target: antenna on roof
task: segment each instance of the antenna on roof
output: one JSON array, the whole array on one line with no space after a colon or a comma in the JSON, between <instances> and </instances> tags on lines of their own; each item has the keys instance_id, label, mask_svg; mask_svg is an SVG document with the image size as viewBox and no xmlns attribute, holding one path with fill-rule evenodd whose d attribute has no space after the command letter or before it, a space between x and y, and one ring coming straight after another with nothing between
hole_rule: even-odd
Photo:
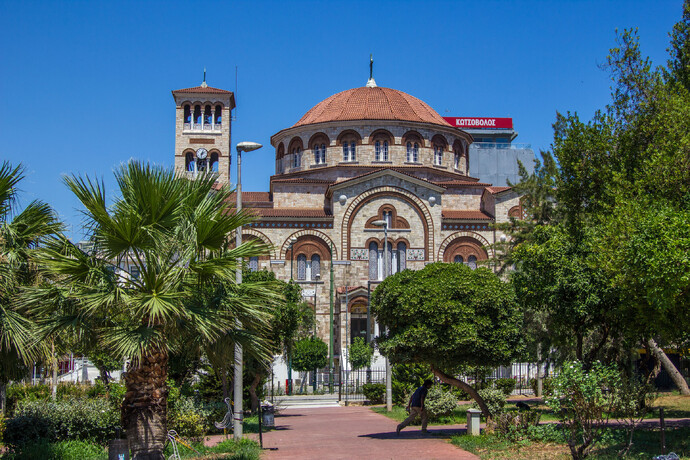
<instances>
[{"instance_id":1,"label":"antenna on roof","mask_svg":"<svg viewBox=\"0 0 690 460\"><path fill-rule=\"evenodd\" d=\"M206 69L204 66L203 75L203 81L201 85L201 87L207 88L206 87L208 86L206 82Z\"/></svg>"},{"instance_id":2,"label":"antenna on roof","mask_svg":"<svg viewBox=\"0 0 690 460\"><path fill-rule=\"evenodd\" d=\"M373 88L373 87L377 87L376 83L373 77L373 54L370 54L370 61L369 65L370 69L370 74L369 79L367 82L366 87Z\"/></svg>"}]
</instances>

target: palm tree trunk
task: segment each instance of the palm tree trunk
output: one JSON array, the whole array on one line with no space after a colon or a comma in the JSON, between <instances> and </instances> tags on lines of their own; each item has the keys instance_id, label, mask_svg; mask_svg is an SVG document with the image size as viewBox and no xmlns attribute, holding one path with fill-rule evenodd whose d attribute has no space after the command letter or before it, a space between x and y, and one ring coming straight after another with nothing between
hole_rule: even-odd
<instances>
[{"instance_id":1,"label":"palm tree trunk","mask_svg":"<svg viewBox=\"0 0 690 460\"><path fill-rule=\"evenodd\" d=\"M142 357L138 363L133 362L128 365L128 370L125 377L126 391L121 413L123 426L126 432L130 446L133 460L164 460L163 451L167 434L167 401L168 389L166 383L168 364L168 355L167 350L154 350Z\"/></svg>"}]
</instances>

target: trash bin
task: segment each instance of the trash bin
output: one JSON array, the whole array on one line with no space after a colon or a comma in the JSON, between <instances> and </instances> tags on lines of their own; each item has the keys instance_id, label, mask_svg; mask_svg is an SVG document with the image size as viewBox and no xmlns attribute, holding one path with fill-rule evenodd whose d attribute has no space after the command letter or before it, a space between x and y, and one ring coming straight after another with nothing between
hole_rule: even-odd
<instances>
[{"instance_id":1,"label":"trash bin","mask_svg":"<svg viewBox=\"0 0 690 460\"><path fill-rule=\"evenodd\" d=\"M130 460L129 449L129 445L127 439L114 439L109 441L108 448L108 460Z\"/></svg>"},{"instance_id":2,"label":"trash bin","mask_svg":"<svg viewBox=\"0 0 690 460\"><path fill-rule=\"evenodd\" d=\"M262 414L262 422L263 426L268 427L275 427L274 416L274 406L269 403L265 401L261 406Z\"/></svg>"}]
</instances>

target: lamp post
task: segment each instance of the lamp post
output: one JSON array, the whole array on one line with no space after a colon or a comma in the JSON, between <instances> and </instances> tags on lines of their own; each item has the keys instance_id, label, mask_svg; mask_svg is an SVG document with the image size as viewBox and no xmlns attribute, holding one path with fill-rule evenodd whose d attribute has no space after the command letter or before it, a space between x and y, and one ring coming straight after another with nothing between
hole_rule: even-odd
<instances>
[{"instance_id":1,"label":"lamp post","mask_svg":"<svg viewBox=\"0 0 690 460\"><path fill-rule=\"evenodd\" d=\"M288 395L292 395L292 379L291 356L291 344L288 350L287 362L288 370L288 386L287 391ZM293 271L294 249L294 245L297 241L297 238L293 237L289 239L289 243L288 248L291 252L290 269L291 269L290 278L291 282L293 279Z\"/></svg>"},{"instance_id":2,"label":"lamp post","mask_svg":"<svg viewBox=\"0 0 690 460\"><path fill-rule=\"evenodd\" d=\"M314 278L314 317L316 317L317 305L317 291L318 283L320 278L320 274L316 274ZM317 389L317 369L314 369L313 375L312 386L314 393ZM316 321L314 322L313 337L314 339L316 336ZM313 271L313 265L312 268Z\"/></svg>"},{"instance_id":3,"label":"lamp post","mask_svg":"<svg viewBox=\"0 0 690 460\"><path fill-rule=\"evenodd\" d=\"M234 408L233 425L234 439L238 442L242 437L243 426L242 423L242 395L243 393L242 382L243 351L241 343L235 343L234 352L234 392L233 390ZM241 184L241 152L249 152L261 148L263 145L253 142L241 142L236 145L237 155L237 184L236 188L237 208L236 213L241 212L242 207ZM236 270L236 282L238 285L242 283L242 259L238 258L238 266ZM238 226L236 230L236 249L242 244L242 227ZM237 329L242 329L242 324L238 318L236 324Z\"/></svg>"},{"instance_id":4,"label":"lamp post","mask_svg":"<svg viewBox=\"0 0 690 460\"><path fill-rule=\"evenodd\" d=\"M376 220L371 224L378 227L383 227L384 231L384 250L383 254L384 258L384 270L382 280L386 279L388 272L388 243L387 238L388 222L385 220ZM385 357L386 377L386 405L388 413L392 411L392 384L391 380L392 376L391 367L388 357Z\"/></svg>"},{"instance_id":5,"label":"lamp post","mask_svg":"<svg viewBox=\"0 0 690 460\"><path fill-rule=\"evenodd\" d=\"M329 367L329 392L333 394L334 361L334 271L333 260L334 246L331 242L330 251L330 281L329 298L330 302L329 313Z\"/></svg>"}]
</instances>

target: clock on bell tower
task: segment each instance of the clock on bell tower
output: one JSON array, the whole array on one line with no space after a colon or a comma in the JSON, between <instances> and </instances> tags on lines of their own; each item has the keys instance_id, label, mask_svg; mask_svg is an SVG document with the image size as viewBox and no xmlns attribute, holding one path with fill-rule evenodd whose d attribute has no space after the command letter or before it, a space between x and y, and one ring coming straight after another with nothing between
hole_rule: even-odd
<instances>
[{"instance_id":1,"label":"clock on bell tower","mask_svg":"<svg viewBox=\"0 0 690 460\"><path fill-rule=\"evenodd\" d=\"M217 181L222 184L229 184L231 156L231 113L235 106L235 101L233 92L207 86L205 79L200 86L172 91L176 106L175 168L178 172L191 178L196 177L199 173L209 171L217 175Z\"/></svg>"}]
</instances>

